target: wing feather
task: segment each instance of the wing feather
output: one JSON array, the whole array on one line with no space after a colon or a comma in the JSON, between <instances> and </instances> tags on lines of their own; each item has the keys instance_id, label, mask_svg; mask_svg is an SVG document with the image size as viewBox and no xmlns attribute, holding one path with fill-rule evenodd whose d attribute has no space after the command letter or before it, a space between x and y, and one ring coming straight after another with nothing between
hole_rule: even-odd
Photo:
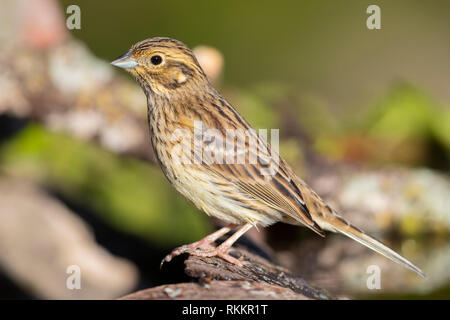
<instances>
[{"instance_id":1,"label":"wing feather","mask_svg":"<svg viewBox=\"0 0 450 320\"><path fill-rule=\"evenodd\" d=\"M290 171L287 164L280 158L278 154L272 151L270 145L262 138L253 132L249 135L251 140L246 142L246 149L253 144L257 146L258 161L251 164L247 163L217 163L212 159L204 159L202 165L207 169L229 181L244 198L256 200L288 216L294 220L308 227L322 236L324 236L324 232L315 221L314 221L299 189L289 175ZM225 147L223 143L219 143L213 147L216 153L225 154ZM223 118L222 124L224 129L228 127L226 118ZM273 174L267 175L267 168L275 168ZM230 117L240 116L236 113L230 113Z\"/></svg>"}]
</instances>

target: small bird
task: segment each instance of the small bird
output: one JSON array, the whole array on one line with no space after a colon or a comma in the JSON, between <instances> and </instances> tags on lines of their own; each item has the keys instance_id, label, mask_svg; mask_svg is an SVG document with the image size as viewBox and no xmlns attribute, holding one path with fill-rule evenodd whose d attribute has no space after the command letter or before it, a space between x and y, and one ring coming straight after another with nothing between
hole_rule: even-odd
<instances>
[{"instance_id":1,"label":"small bird","mask_svg":"<svg viewBox=\"0 0 450 320\"><path fill-rule=\"evenodd\" d=\"M412 263L391 249L348 222L318 196L291 168L250 125L213 87L190 49L180 41L168 38L155 37L137 43L129 50L110 64L125 69L133 75L146 95L148 107L148 117L151 139L155 154L163 172L175 189L208 215L226 221L228 225L194 243L177 248L163 259L162 264L183 253L205 257L218 256L231 263L241 265L242 261L230 255L228 251L235 241L252 227L267 226L280 221L289 224L305 226L321 236L325 236L325 231L339 232L413 271L424 278L424 273ZM232 132L236 141L241 141L240 147L227 148L226 139ZM214 242L233 229L238 229L226 240L215 248Z\"/></svg>"}]
</instances>

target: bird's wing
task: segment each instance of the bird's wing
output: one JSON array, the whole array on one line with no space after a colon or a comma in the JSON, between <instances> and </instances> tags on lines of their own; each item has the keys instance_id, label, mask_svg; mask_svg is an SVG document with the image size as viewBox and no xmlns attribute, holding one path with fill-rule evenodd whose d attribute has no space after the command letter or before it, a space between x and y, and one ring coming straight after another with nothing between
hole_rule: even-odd
<instances>
[{"instance_id":1,"label":"bird's wing","mask_svg":"<svg viewBox=\"0 0 450 320\"><path fill-rule=\"evenodd\" d=\"M274 176L268 177L262 177L257 172L259 169L254 166L241 165L237 164L211 164L206 167L215 173L221 176L235 186L240 195L248 199L257 200L272 208L289 216L300 223L303 224L322 236L326 235L314 220L306 204L303 200L300 192L293 182L289 179L278 173Z\"/></svg>"},{"instance_id":2,"label":"bird's wing","mask_svg":"<svg viewBox=\"0 0 450 320\"><path fill-rule=\"evenodd\" d=\"M324 232L314 220L297 184L290 176L289 172L293 172L277 152L273 151L265 139L261 138L234 109L223 108L219 131L226 135L224 128L235 130L236 139L233 143L240 144L236 141L243 141L242 149L245 154L244 161L239 162L239 146L233 146L234 156L230 161L225 161L231 150L227 148L225 139L219 143L215 142L203 147L204 152L202 166L231 183L242 196L256 200L287 215L293 219L313 230L320 235L325 236ZM236 129L244 131L245 139L238 140L240 132L236 133ZM215 155L222 154L222 163L217 163ZM217 122L208 124L215 129ZM214 155L210 154L207 150L214 150Z\"/></svg>"}]
</instances>

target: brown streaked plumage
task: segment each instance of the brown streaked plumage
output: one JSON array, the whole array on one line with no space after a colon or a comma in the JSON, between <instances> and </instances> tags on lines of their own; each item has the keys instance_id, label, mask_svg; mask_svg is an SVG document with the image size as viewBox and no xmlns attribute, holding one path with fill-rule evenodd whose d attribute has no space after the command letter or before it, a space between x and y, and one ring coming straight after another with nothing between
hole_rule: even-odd
<instances>
[{"instance_id":1,"label":"brown streaked plumage","mask_svg":"<svg viewBox=\"0 0 450 320\"><path fill-rule=\"evenodd\" d=\"M242 263L226 253L236 239L253 226L267 226L279 221L291 224L306 226L323 237L326 231L339 232L359 242L422 276L423 272L406 259L346 221L331 208L304 182L298 177L284 160L271 150L270 145L255 133L247 122L211 85L192 52L181 42L167 38L151 38L135 44L127 53L115 60L111 64L127 69L136 79L146 94L148 105L148 115L152 144L159 163L164 173L173 186L196 206L207 214L226 221L229 225L195 243L178 248L165 258L164 262L183 252L203 256L220 256L233 263ZM228 155L224 145L215 143L225 136L232 129L248 151L244 163L214 161L217 154ZM216 140L200 139L203 158L199 159L195 149L196 127L200 122L203 129L214 129ZM217 248L210 247L214 241L239 225L239 230ZM248 161L255 144L267 152L260 153L257 163ZM272 174L266 175L268 168L273 170Z\"/></svg>"}]
</instances>

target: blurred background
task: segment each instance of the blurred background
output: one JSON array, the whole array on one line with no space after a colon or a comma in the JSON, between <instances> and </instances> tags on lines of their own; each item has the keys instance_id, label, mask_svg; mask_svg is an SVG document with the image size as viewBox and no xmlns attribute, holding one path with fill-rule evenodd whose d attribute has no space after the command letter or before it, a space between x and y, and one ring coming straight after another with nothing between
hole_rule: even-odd
<instances>
[{"instance_id":1,"label":"blurred background","mask_svg":"<svg viewBox=\"0 0 450 320\"><path fill-rule=\"evenodd\" d=\"M130 76L108 64L137 41L156 36L178 38L194 50L214 85L256 128L280 128L280 153L312 187L347 218L421 267L429 277L423 279L345 237L331 234L324 240L305 229L281 224L248 233L247 239L303 278L341 297L379 299L450 298L450 85L450 1L345 1L345 5L335 1L151 1L1 0L0 5L0 299L111 299L151 286L180 281L158 267L161 260L173 247L200 239L221 224L197 210L173 190L154 161L147 128L145 96ZM66 289L67 267L74 264L81 268L82 290ZM367 7L376 3L381 9L381 30L370 30L366 27ZM376 264L382 269L381 290L369 290L366 285L368 266ZM68 30L66 9L75 3L81 10L81 29Z\"/></svg>"}]
</instances>

